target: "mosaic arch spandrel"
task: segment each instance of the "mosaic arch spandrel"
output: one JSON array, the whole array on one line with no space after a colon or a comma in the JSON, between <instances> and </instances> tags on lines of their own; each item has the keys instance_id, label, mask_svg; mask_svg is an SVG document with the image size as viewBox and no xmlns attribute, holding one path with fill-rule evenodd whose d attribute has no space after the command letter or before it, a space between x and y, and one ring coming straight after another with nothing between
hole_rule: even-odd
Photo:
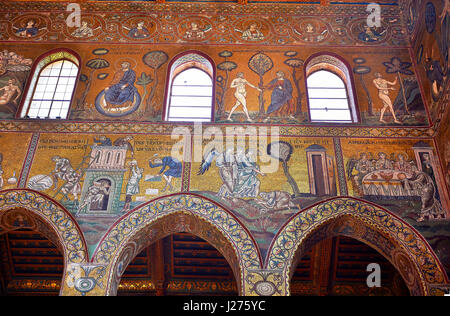
<instances>
[{"instance_id":1,"label":"mosaic arch spandrel","mask_svg":"<svg viewBox=\"0 0 450 316\"><path fill-rule=\"evenodd\" d=\"M225 137L223 145L207 140L203 140L203 147L198 150L203 150L202 162L195 161L191 164L190 191L208 197L230 209L235 216L253 233L264 256L271 241L285 221L298 211L330 196L336 196L339 191L338 174L334 151L333 139L329 138L324 139L303 137L281 137L277 139L270 136L266 139L243 135L243 139L238 137L243 143L234 142L234 148L228 146L227 140L232 144L233 138ZM280 156L278 156L277 148L279 148ZM197 151L195 144L193 152Z\"/></svg>"},{"instance_id":2,"label":"mosaic arch spandrel","mask_svg":"<svg viewBox=\"0 0 450 316\"><path fill-rule=\"evenodd\" d=\"M349 216L361 224L366 226L388 239L395 246L384 249L382 245L374 243L374 247L382 252L400 272L407 283L412 295L429 295L436 292L432 289L448 282L445 271L430 246L414 228L393 214L371 203L348 197L340 197L325 201L299 213L288 222L276 237L272 243L266 263L266 269L276 271L281 276L285 283L279 286L278 292L289 294L289 281L294 262L298 258L297 250L303 250L304 245L311 247L312 243L308 245L308 238L314 235L324 224L331 223L331 225L344 216ZM343 220L333 229L339 234L340 225L352 222ZM352 231L352 229L361 230L357 224L353 229L350 225L344 234ZM359 239L370 244L372 243L363 236L358 236Z\"/></svg>"},{"instance_id":3,"label":"mosaic arch spandrel","mask_svg":"<svg viewBox=\"0 0 450 316\"><path fill-rule=\"evenodd\" d=\"M12 209L24 209L30 212L50 227L52 233L56 235L56 240L59 246L63 251L65 269L65 273L62 280L61 295L71 295L79 293L75 288L80 284L76 282L81 278L80 267L88 261L88 252L86 243L82 232L73 216L60 204L48 196L32 190L22 189L6 190L0 191L0 212L6 212Z\"/></svg>"},{"instance_id":4,"label":"mosaic arch spandrel","mask_svg":"<svg viewBox=\"0 0 450 316\"><path fill-rule=\"evenodd\" d=\"M84 233L90 250L93 251L102 236L117 219L139 205L158 197L175 192L180 192L182 184L183 161L171 156L171 151L177 140L172 140L170 136L152 136L121 134L114 135L106 134L91 135L85 134L55 134L45 133L40 135L27 181L26 187L46 194L61 203L76 219Z\"/></svg>"}]
</instances>

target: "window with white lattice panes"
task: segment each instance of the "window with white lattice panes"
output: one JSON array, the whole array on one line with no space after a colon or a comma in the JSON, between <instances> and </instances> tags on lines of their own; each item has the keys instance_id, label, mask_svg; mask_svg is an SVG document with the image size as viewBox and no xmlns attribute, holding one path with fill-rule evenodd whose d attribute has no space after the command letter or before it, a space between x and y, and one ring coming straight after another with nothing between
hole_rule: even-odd
<instances>
[{"instance_id":1,"label":"window with white lattice panes","mask_svg":"<svg viewBox=\"0 0 450 316\"><path fill-rule=\"evenodd\" d=\"M214 85L214 66L208 57L201 53L194 51L181 54L173 59L170 69L170 77L166 99L165 120L175 122L211 122L213 117L213 107L214 101L213 97Z\"/></svg>"},{"instance_id":2,"label":"window with white lattice panes","mask_svg":"<svg viewBox=\"0 0 450 316\"><path fill-rule=\"evenodd\" d=\"M343 80L337 75L330 71L324 70L319 70L308 76L307 80L308 94L310 117L312 122L325 122L348 123L352 123L353 121L349 104L347 89Z\"/></svg>"},{"instance_id":3,"label":"window with white lattice panes","mask_svg":"<svg viewBox=\"0 0 450 316\"><path fill-rule=\"evenodd\" d=\"M67 59L61 59L50 63L42 67L38 75L33 77L33 84L30 89L29 95L22 111L21 117L29 118L54 119L65 119L67 117L75 87L79 69L78 65L72 61Z\"/></svg>"}]
</instances>

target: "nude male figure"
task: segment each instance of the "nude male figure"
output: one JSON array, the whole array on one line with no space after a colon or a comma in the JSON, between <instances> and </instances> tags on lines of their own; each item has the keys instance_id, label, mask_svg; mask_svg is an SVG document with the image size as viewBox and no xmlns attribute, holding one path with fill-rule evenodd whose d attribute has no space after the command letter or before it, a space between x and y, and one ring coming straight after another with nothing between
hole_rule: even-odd
<instances>
[{"instance_id":1,"label":"nude male figure","mask_svg":"<svg viewBox=\"0 0 450 316\"><path fill-rule=\"evenodd\" d=\"M11 79L8 81L8 85L7 85L2 88L0 88L0 91L4 91L0 97L0 105L5 105L11 103L11 99L13 103L17 104L18 99L20 96L22 91L21 90L17 85L15 79ZM12 99L14 95L14 94L17 94L13 101Z\"/></svg>"},{"instance_id":2,"label":"nude male figure","mask_svg":"<svg viewBox=\"0 0 450 316\"><path fill-rule=\"evenodd\" d=\"M246 104L246 91L245 86L248 85L253 88L259 90L257 91L261 91L261 89L251 84L244 78L244 74L242 72L238 72L240 73L237 73L237 78L235 78L232 82L230 87L232 88L236 88L234 96L235 96L236 100L236 102L229 114L227 120L232 121L231 116L236 109L241 105L242 105L244 112L247 117L247 121L253 122L254 121L250 118Z\"/></svg>"},{"instance_id":3,"label":"nude male figure","mask_svg":"<svg viewBox=\"0 0 450 316\"><path fill-rule=\"evenodd\" d=\"M377 78L373 80L374 85L379 89L379 98L382 100L383 104L383 108L381 111L381 113L379 121L385 123L387 122L383 120L384 114L387 109L390 111L393 116L395 124L396 123L402 124L401 123L401 122L397 120L393 107L392 102L389 96L389 90L395 90L394 88L388 87L388 85L392 85L392 86L397 84L397 80L396 78L394 82L390 82L382 78L381 74L376 72L375 77Z\"/></svg>"}]
</instances>

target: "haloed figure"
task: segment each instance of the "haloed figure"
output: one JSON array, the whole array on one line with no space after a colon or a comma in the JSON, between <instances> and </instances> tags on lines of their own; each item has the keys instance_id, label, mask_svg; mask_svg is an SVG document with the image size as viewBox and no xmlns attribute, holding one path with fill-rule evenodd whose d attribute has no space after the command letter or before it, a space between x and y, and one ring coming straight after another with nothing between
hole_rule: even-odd
<instances>
[{"instance_id":1,"label":"haloed figure","mask_svg":"<svg viewBox=\"0 0 450 316\"><path fill-rule=\"evenodd\" d=\"M271 103L267 110L267 116L263 122L267 122L271 116L287 117L288 115L292 117L293 102L293 98L292 94L293 90L291 82L285 78L285 73L282 71L276 71L276 78L271 81L265 89L272 89L271 99Z\"/></svg>"},{"instance_id":2,"label":"haloed figure","mask_svg":"<svg viewBox=\"0 0 450 316\"><path fill-rule=\"evenodd\" d=\"M105 89L105 101L110 104L117 106L121 105L127 102L133 102L135 94L137 90L134 84L136 80L136 73L131 68L131 64L128 62L123 62L121 65L121 69L117 71L112 82L110 86ZM105 103L104 106L106 108L109 106Z\"/></svg>"}]
</instances>

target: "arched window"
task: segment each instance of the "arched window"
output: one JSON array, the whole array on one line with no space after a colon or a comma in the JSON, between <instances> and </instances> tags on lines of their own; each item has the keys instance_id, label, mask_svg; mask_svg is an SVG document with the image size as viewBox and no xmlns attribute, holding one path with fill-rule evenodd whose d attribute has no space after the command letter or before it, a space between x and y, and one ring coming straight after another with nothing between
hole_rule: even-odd
<instances>
[{"instance_id":1,"label":"arched window","mask_svg":"<svg viewBox=\"0 0 450 316\"><path fill-rule=\"evenodd\" d=\"M169 121L204 122L211 122L213 112L214 78L214 68L211 61L204 56L196 52L191 52L175 58L171 64L169 76L169 83L166 95L166 101L165 120Z\"/></svg>"},{"instance_id":2,"label":"arched window","mask_svg":"<svg viewBox=\"0 0 450 316\"><path fill-rule=\"evenodd\" d=\"M353 123L358 122L358 117L356 107L355 95L352 88L352 79L347 66L342 60L330 55L320 55L312 58L308 61L305 68L306 72L307 80L306 79L310 122L317 122L344 123Z\"/></svg>"},{"instance_id":3,"label":"arched window","mask_svg":"<svg viewBox=\"0 0 450 316\"><path fill-rule=\"evenodd\" d=\"M70 105L75 88L77 78L79 73L80 61L75 55L65 50L58 50L47 54L40 58L35 66L27 91L20 115L21 118L36 118L63 119L67 118Z\"/></svg>"}]
</instances>

